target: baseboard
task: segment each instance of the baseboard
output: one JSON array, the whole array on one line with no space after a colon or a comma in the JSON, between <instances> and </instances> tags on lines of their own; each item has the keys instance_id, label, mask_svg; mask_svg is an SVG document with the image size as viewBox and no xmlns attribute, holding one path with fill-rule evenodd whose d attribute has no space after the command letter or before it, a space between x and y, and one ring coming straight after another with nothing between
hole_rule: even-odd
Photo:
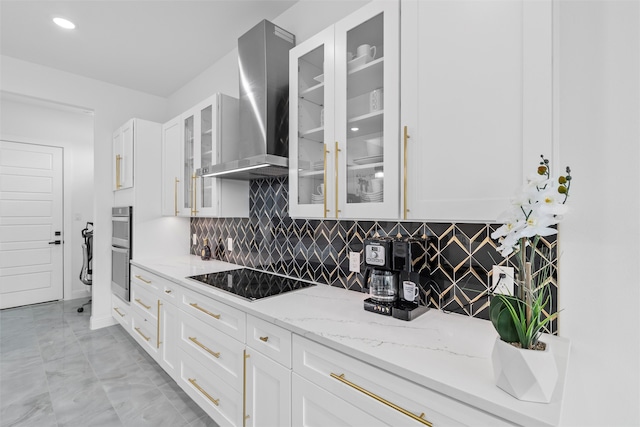
<instances>
[{"instance_id":1,"label":"baseboard","mask_svg":"<svg viewBox=\"0 0 640 427\"><path fill-rule=\"evenodd\" d=\"M90 319L90 329L93 330L99 329L117 324L117 321L112 316L108 316L97 318L96 317L92 315Z\"/></svg>"}]
</instances>

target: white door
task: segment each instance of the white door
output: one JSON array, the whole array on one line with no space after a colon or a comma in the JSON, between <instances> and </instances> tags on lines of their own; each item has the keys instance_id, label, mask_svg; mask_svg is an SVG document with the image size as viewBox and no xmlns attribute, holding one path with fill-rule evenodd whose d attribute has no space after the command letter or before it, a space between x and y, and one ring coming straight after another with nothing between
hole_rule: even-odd
<instances>
[{"instance_id":1,"label":"white door","mask_svg":"<svg viewBox=\"0 0 640 427\"><path fill-rule=\"evenodd\" d=\"M63 295L63 242L62 226L63 222L62 148L10 142L0 140L0 309L62 299Z\"/></svg>"}]
</instances>

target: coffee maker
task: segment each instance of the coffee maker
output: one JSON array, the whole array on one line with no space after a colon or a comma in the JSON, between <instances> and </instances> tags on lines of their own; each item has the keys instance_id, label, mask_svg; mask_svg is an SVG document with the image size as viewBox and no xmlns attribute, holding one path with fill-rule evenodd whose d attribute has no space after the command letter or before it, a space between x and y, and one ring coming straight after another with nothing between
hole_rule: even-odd
<instances>
[{"instance_id":1,"label":"coffee maker","mask_svg":"<svg viewBox=\"0 0 640 427\"><path fill-rule=\"evenodd\" d=\"M364 239L364 263L366 268L364 276L364 285L370 296L364 302L364 310L391 316L404 320L411 320L427 311L429 307L419 304L421 289L428 280L429 269L424 267L426 260L426 239L409 238L400 236L394 238L376 237Z\"/></svg>"}]
</instances>

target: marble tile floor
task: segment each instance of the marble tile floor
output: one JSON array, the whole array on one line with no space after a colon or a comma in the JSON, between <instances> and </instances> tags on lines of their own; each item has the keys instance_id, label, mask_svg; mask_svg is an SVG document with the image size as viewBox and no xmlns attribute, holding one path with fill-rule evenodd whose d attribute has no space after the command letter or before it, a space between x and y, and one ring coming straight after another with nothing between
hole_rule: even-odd
<instances>
[{"instance_id":1,"label":"marble tile floor","mask_svg":"<svg viewBox=\"0 0 640 427\"><path fill-rule=\"evenodd\" d=\"M18 426L25 427L75 426L124 427L162 426L179 427L217 426L136 342L118 325L93 331L89 329L90 305L80 314L77 309L86 299L50 303L0 310L0 427Z\"/></svg>"}]
</instances>

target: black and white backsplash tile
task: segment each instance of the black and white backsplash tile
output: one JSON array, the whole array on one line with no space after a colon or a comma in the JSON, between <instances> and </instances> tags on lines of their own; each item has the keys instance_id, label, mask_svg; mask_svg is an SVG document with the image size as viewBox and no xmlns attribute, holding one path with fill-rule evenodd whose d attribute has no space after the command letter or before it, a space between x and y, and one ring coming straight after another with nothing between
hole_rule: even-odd
<instances>
[{"instance_id":1,"label":"black and white backsplash tile","mask_svg":"<svg viewBox=\"0 0 640 427\"><path fill-rule=\"evenodd\" d=\"M501 224L438 223L386 221L294 219L288 216L288 179L282 178L252 180L250 187L250 218L191 218L191 233L197 233L198 243L191 246L191 254L200 254L204 238L208 238L214 258L246 266L314 281L355 291L363 292L363 274L349 271L349 252L362 252L364 239L377 233L381 236L408 236L426 239L427 255L422 262L421 269L430 269L432 282L421 290L420 303L444 310L488 320L489 304L488 294L492 281L492 266L505 260L496 250L497 244L489 235ZM555 235L542 240L550 252L552 261L551 300L548 310L551 314L557 311L557 256ZM225 248L227 238L233 238L233 251L229 252ZM553 321L547 332L557 333L557 321ZM509 258L505 265L515 266L515 259Z\"/></svg>"}]
</instances>

